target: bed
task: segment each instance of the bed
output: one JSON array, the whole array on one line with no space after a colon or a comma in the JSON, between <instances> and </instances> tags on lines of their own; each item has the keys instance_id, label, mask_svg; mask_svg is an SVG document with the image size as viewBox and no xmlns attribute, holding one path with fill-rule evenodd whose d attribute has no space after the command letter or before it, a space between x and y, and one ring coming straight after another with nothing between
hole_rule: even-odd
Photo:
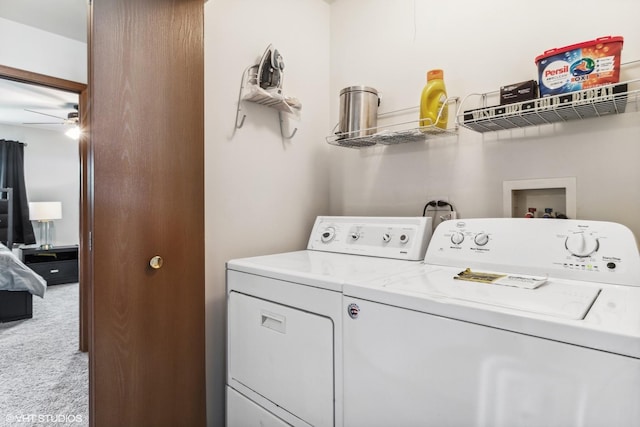
<instances>
[{"instance_id":1,"label":"bed","mask_svg":"<svg viewBox=\"0 0 640 427\"><path fill-rule=\"evenodd\" d=\"M0 188L0 322L5 322L32 318L32 295L43 297L46 289L46 281L23 263L10 249L13 244L12 211L12 190L5 188Z\"/></svg>"}]
</instances>

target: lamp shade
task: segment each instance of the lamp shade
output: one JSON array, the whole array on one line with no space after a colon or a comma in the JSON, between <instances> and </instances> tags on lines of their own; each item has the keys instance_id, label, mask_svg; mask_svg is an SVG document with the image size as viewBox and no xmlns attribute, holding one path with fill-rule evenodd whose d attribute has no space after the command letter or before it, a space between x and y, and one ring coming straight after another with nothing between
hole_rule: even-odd
<instances>
[{"instance_id":1,"label":"lamp shade","mask_svg":"<svg viewBox=\"0 0 640 427\"><path fill-rule=\"evenodd\" d=\"M62 218L61 202L30 202L29 204L30 220L39 221L44 221L60 219Z\"/></svg>"}]
</instances>

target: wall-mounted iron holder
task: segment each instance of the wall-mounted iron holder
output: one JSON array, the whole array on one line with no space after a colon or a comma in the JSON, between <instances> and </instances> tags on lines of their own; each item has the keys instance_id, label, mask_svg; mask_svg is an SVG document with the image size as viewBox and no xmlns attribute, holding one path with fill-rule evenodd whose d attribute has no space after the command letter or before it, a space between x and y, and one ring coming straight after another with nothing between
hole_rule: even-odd
<instances>
[{"instance_id":1,"label":"wall-mounted iron holder","mask_svg":"<svg viewBox=\"0 0 640 427\"><path fill-rule=\"evenodd\" d=\"M244 124L247 115L243 113L240 119L241 105L242 101L252 102L267 106L278 110L280 130L281 134L284 139L292 139L298 130L296 127L289 136L285 136L283 126L283 121L282 112L294 114L298 113L301 108L301 104L296 98L288 97L280 93L280 90L266 90L260 87L257 83L257 73L259 65L256 64L245 69L242 75L238 98L235 122L235 129L240 129Z\"/></svg>"}]
</instances>

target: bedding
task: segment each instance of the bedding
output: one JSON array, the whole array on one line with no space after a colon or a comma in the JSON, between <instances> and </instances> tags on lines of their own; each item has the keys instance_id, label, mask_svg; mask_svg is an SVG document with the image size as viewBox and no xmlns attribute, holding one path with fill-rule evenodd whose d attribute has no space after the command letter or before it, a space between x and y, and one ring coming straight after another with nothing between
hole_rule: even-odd
<instances>
[{"instance_id":1,"label":"bedding","mask_svg":"<svg viewBox=\"0 0 640 427\"><path fill-rule=\"evenodd\" d=\"M19 291L26 291L34 295L43 297L46 289L47 284L45 280L19 260L17 256L9 249L0 243L0 290Z\"/></svg>"}]
</instances>

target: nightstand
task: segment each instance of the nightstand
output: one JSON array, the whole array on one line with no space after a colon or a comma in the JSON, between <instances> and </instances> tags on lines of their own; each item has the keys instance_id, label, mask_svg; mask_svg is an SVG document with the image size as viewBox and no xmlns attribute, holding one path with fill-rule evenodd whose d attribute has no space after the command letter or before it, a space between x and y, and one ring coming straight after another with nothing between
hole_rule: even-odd
<instances>
[{"instance_id":1,"label":"nightstand","mask_svg":"<svg viewBox=\"0 0 640 427\"><path fill-rule=\"evenodd\" d=\"M78 282L78 245L70 246L58 246L47 249L41 249L38 247L24 247L20 248L21 258L22 262L46 280L48 285L52 285Z\"/></svg>"}]
</instances>

